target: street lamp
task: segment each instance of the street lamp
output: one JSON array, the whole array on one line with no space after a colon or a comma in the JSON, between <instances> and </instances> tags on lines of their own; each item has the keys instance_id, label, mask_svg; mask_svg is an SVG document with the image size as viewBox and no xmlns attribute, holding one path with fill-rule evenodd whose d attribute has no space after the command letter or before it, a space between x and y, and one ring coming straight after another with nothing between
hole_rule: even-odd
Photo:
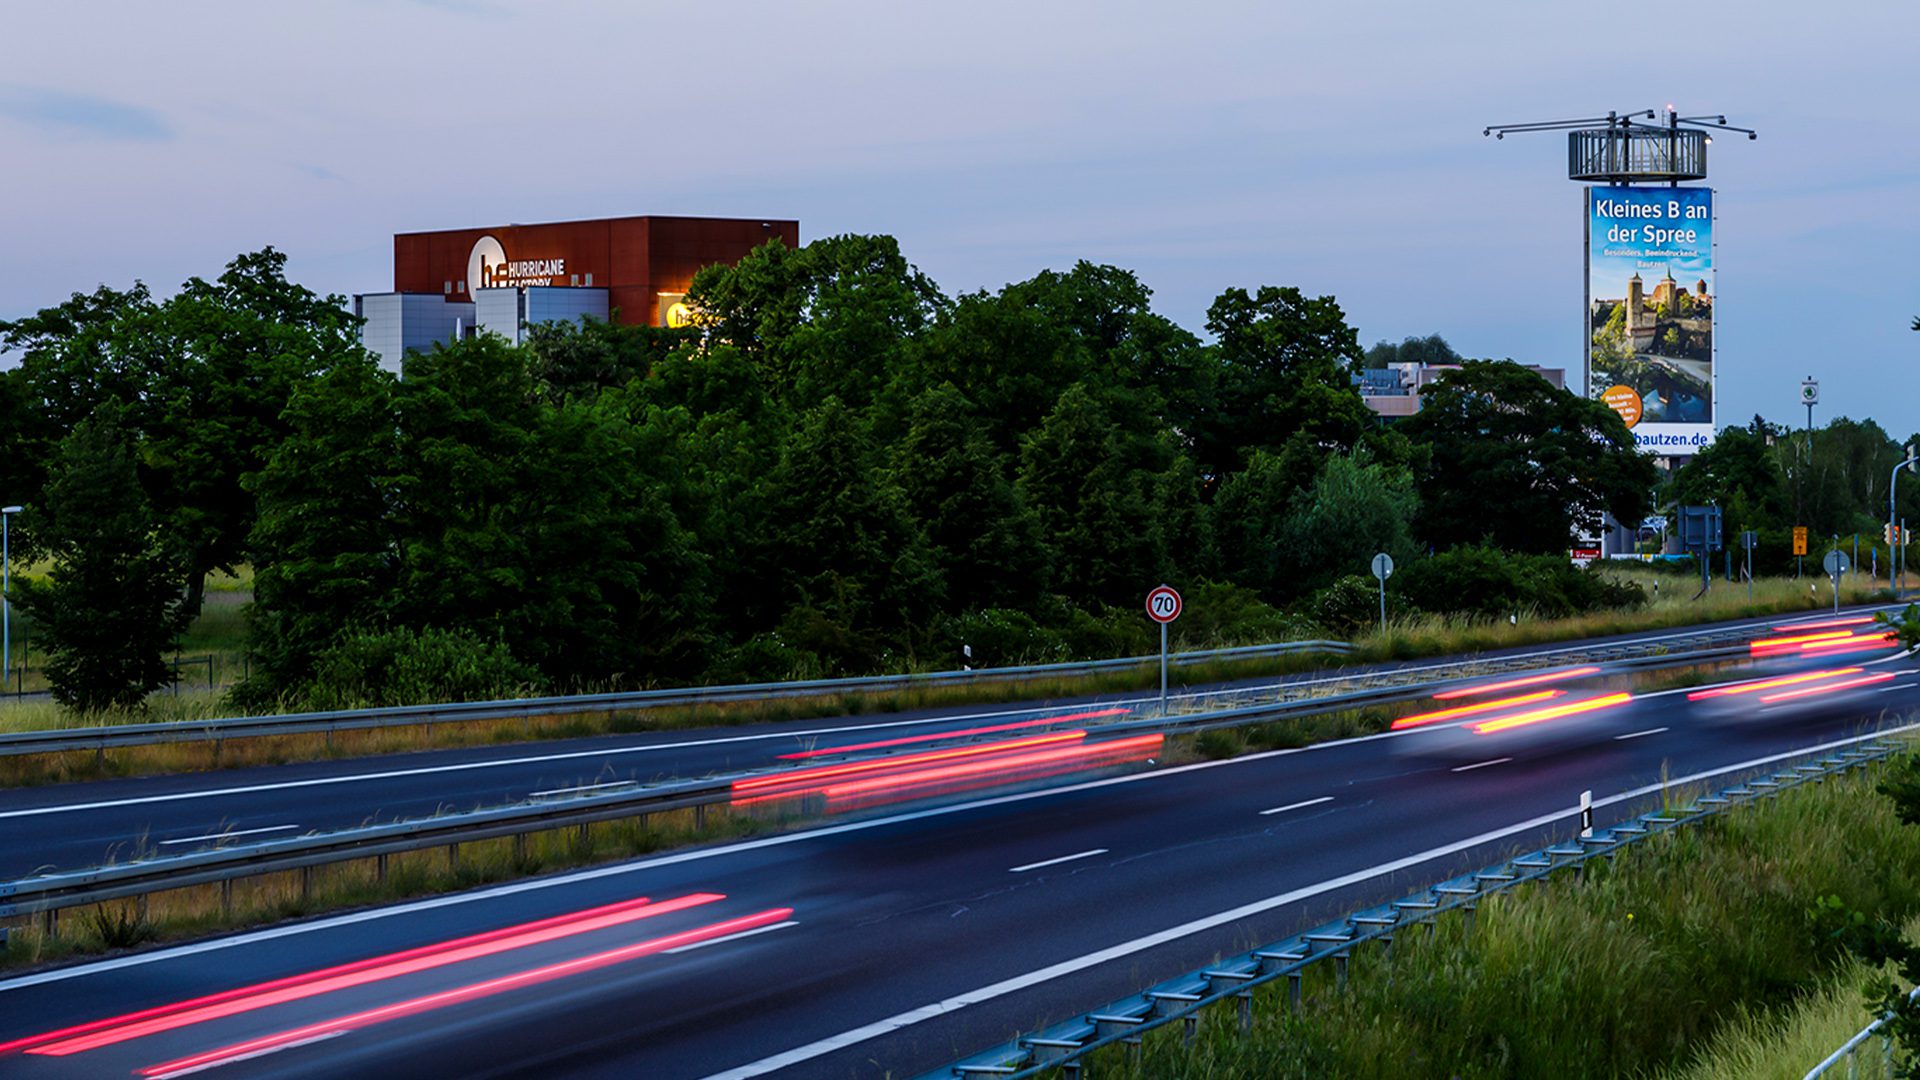
<instances>
[{"instance_id":1,"label":"street lamp","mask_svg":"<svg viewBox=\"0 0 1920 1080\"><path fill-rule=\"evenodd\" d=\"M1896 499L1898 477L1902 468L1911 469L1920 463L1920 454L1916 454L1912 445L1905 448L1907 458L1892 469L1890 476L1889 497L1889 521L1887 531L1890 559L1890 584L1894 582L1894 567L1899 557L1896 552L1904 553L1902 527L1897 518ZM1894 586L1894 596L1897 601L1904 586L1904 567L1902 564L1899 581Z\"/></svg>"},{"instance_id":2,"label":"street lamp","mask_svg":"<svg viewBox=\"0 0 1920 1080\"><path fill-rule=\"evenodd\" d=\"M0 689L4 689L4 683L11 672L10 641L10 551L8 525L11 516L24 508L19 505L0 507Z\"/></svg>"}]
</instances>

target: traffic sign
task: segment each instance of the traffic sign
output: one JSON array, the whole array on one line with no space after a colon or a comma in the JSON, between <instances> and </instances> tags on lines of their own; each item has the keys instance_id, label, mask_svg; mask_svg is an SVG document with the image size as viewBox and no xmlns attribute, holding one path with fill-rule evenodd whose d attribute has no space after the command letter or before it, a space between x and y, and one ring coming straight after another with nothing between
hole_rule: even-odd
<instances>
[{"instance_id":1,"label":"traffic sign","mask_svg":"<svg viewBox=\"0 0 1920 1080\"><path fill-rule=\"evenodd\" d=\"M1823 568L1830 577L1836 577L1847 572L1850 568L1850 561L1848 556L1843 552L1836 550L1827 553L1823 560Z\"/></svg>"},{"instance_id":2,"label":"traffic sign","mask_svg":"<svg viewBox=\"0 0 1920 1080\"><path fill-rule=\"evenodd\" d=\"M1383 553L1378 553L1372 560L1371 567L1373 575L1382 582L1388 579L1394 571L1394 563L1390 555Z\"/></svg>"},{"instance_id":3,"label":"traffic sign","mask_svg":"<svg viewBox=\"0 0 1920 1080\"><path fill-rule=\"evenodd\" d=\"M1794 526L1792 530L1792 554L1796 556L1805 556L1808 552L1808 528L1804 526Z\"/></svg>"},{"instance_id":4,"label":"traffic sign","mask_svg":"<svg viewBox=\"0 0 1920 1080\"><path fill-rule=\"evenodd\" d=\"M1146 598L1146 612L1152 620L1163 625L1171 622L1178 618L1183 609L1183 602L1179 593L1170 586L1162 585L1150 591Z\"/></svg>"},{"instance_id":5,"label":"traffic sign","mask_svg":"<svg viewBox=\"0 0 1920 1080\"><path fill-rule=\"evenodd\" d=\"M1809 377L1802 382L1800 396L1803 405L1813 405L1819 402L1819 382L1815 379Z\"/></svg>"},{"instance_id":6,"label":"traffic sign","mask_svg":"<svg viewBox=\"0 0 1920 1080\"><path fill-rule=\"evenodd\" d=\"M1750 551L1757 546L1757 532L1750 530L1741 532L1741 540L1743 548Z\"/></svg>"}]
</instances>

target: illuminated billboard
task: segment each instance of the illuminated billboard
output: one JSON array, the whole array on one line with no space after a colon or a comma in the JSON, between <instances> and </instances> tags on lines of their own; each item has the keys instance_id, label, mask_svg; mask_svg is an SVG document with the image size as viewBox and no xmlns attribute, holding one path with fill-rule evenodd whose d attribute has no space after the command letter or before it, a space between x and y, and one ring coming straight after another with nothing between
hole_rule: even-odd
<instances>
[{"instance_id":1,"label":"illuminated billboard","mask_svg":"<svg viewBox=\"0 0 1920 1080\"><path fill-rule=\"evenodd\" d=\"M1596 187L1587 189L1587 393L1614 408L1628 424L1642 450L1672 455L1691 454L1712 442L1715 428L1714 297L1711 189L1695 187L1650 188Z\"/></svg>"}]
</instances>

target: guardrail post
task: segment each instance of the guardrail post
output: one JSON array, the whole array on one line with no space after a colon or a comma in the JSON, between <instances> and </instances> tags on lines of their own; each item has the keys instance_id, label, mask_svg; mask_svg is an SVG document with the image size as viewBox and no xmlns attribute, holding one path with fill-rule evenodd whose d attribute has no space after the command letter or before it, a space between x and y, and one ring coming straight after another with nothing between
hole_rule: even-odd
<instances>
[{"instance_id":1,"label":"guardrail post","mask_svg":"<svg viewBox=\"0 0 1920 1080\"><path fill-rule=\"evenodd\" d=\"M450 873L458 873L460 863L459 858L459 851L460 845L457 843L452 843L447 846L449 864L448 865Z\"/></svg>"},{"instance_id":2,"label":"guardrail post","mask_svg":"<svg viewBox=\"0 0 1920 1080\"><path fill-rule=\"evenodd\" d=\"M376 856L376 881L382 885L386 884L388 876L388 854L382 853Z\"/></svg>"},{"instance_id":3,"label":"guardrail post","mask_svg":"<svg viewBox=\"0 0 1920 1080\"><path fill-rule=\"evenodd\" d=\"M1301 1006L1302 990L1302 972L1294 971L1289 974L1288 1000L1290 1011L1297 1012Z\"/></svg>"},{"instance_id":4,"label":"guardrail post","mask_svg":"<svg viewBox=\"0 0 1920 1080\"><path fill-rule=\"evenodd\" d=\"M706 819L706 806L702 804L694 806L694 828L696 832L705 829Z\"/></svg>"},{"instance_id":5,"label":"guardrail post","mask_svg":"<svg viewBox=\"0 0 1920 1080\"><path fill-rule=\"evenodd\" d=\"M579 849L583 852L590 850L589 833L589 823L583 822L576 827L576 843Z\"/></svg>"},{"instance_id":6,"label":"guardrail post","mask_svg":"<svg viewBox=\"0 0 1920 1080\"><path fill-rule=\"evenodd\" d=\"M309 902L311 897L312 881L312 866L301 867L300 874L300 882L301 898L303 903Z\"/></svg>"},{"instance_id":7,"label":"guardrail post","mask_svg":"<svg viewBox=\"0 0 1920 1080\"><path fill-rule=\"evenodd\" d=\"M512 839L513 858L516 865L524 865L527 860L527 841L525 833L515 833Z\"/></svg>"},{"instance_id":8,"label":"guardrail post","mask_svg":"<svg viewBox=\"0 0 1920 1080\"><path fill-rule=\"evenodd\" d=\"M58 934L58 909L50 908L43 912L43 936L50 940L55 939Z\"/></svg>"},{"instance_id":9,"label":"guardrail post","mask_svg":"<svg viewBox=\"0 0 1920 1080\"><path fill-rule=\"evenodd\" d=\"M222 879L220 888L222 918L230 918L232 914L232 888L233 878Z\"/></svg>"}]
</instances>

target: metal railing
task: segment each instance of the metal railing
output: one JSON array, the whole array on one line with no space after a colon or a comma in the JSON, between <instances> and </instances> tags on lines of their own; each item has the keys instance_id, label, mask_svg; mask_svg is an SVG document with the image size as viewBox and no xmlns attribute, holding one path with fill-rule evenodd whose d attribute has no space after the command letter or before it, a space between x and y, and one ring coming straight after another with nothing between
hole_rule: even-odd
<instances>
[{"instance_id":1,"label":"metal railing","mask_svg":"<svg viewBox=\"0 0 1920 1080\"><path fill-rule=\"evenodd\" d=\"M1188 973L1059 1024L1020 1036L1005 1044L926 1074L919 1080L1023 1080L1056 1071L1076 1077L1088 1055L1114 1046L1138 1056L1145 1033L1179 1023L1191 1040L1203 1010L1232 1001L1243 1031L1252 1028L1256 990L1286 981L1288 1007L1299 1008L1305 970L1324 961L1333 960L1335 990L1345 989L1352 957L1361 946L1376 942L1389 951L1396 934L1423 923L1430 927L1441 914L1460 911L1470 921L1480 901L1571 868L1577 875L1591 859L1611 856L1637 842L1730 809L1888 757L1900 748L1896 743L1871 743L1723 790L1668 813L1654 812L1460 876L1385 905L1364 909L1335 922Z\"/></svg>"},{"instance_id":2,"label":"metal railing","mask_svg":"<svg viewBox=\"0 0 1920 1080\"><path fill-rule=\"evenodd\" d=\"M169 743L308 734L421 725L843 695L1092 674L1141 667L1157 662L1156 656L928 673L653 690L475 702L451 703L0 733L0 757ZM1705 663L1717 658L1706 651L1720 645L1728 659L1742 652L1731 645L1748 637L1752 624L1644 637L1613 644L1574 644L1497 657L1405 665L1368 672L1300 678L1262 686L1183 695L1173 701L1175 708L1208 712L1245 705L1283 703L1387 687L1419 686L1440 680L1550 667L1570 662L1664 663L1678 649L1688 648ZM1169 661L1180 666L1267 658L1298 653L1351 653L1351 644L1324 639L1177 653Z\"/></svg>"},{"instance_id":3,"label":"metal railing","mask_svg":"<svg viewBox=\"0 0 1920 1080\"><path fill-rule=\"evenodd\" d=\"M0 919L14 918L216 882L223 883L223 903L230 903L233 880L374 857L383 880L388 855L445 847L456 861L460 844L691 808L703 819L705 807L730 804L735 782L803 769L808 765L848 757L778 765L703 778L622 783L612 788L479 810L135 860L118 864L0 881ZM1088 747L1097 747L1100 739L1149 733L1186 734L1271 722L1427 696L1474 676L1466 675L1414 685L1392 685L1290 701L1249 704L1221 710L1089 724L1077 719L1062 719L1059 723L1088 731ZM1682 653L1644 660L1641 666L1680 666L1700 663L1701 653ZM988 741L995 736L980 733L917 744L915 750ZM1051 725L1035 724L1029 734L1053 730ZM866 755L858 760L881 760L891 754ZM303 890L311 886L309 877L303 874Z\"/></svg>"},{"instance_id":4,"label":"metal railing","mask_svg":"<svg viewBox=\"0 0 1920 1080\"><path fill-rule=\"evenodd\" d=\"M1877 1019L1852 1037L1831 1055L1805 1074L1804 1080L1814 1080L1844 1062L1848 1080L1853 1080L1860 1075L1858 1057L1860 1049L1878 1033L1880 1040L1879 1052L1877 1056L1869 1049L1867 1059L1875 1064L1875 1075L1885 1078L1893 1077L1894 1053L1892 1035L1884 1030L1887 1017ZM1920 986L1907 995L1910 1002L1920 1000Z\"/></svg>"}]
</instances>

